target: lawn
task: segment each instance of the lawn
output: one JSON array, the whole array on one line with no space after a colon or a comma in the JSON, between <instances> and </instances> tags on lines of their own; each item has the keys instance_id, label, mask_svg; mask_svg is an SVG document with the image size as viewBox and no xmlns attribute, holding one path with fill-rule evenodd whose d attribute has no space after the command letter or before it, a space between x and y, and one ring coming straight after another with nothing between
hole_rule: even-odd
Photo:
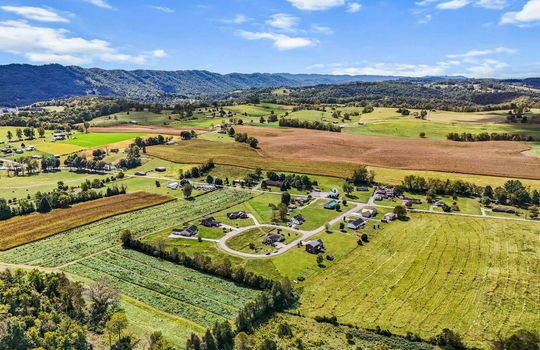
<instances>
[{"instance_id":1,"label":"lawn","mask_svg":"<svg viewBox=\"0 0 540 350\"><path fill-rule=\"evenodd\" d=\"M262 254L274 251L276 248L270 245L263 244L263 241L266 236L271 233L278 233L278 229L271 227L260 227L256 228L250 229L235 236L227 240L226 245L237 251L255 254ZM279 232L286 238L283 244L287 244L295 240L300 237L300 234L292 231L283 230ZM252 246L255 249L251 249Z\"/></svg>"},{"instance_id":2,"label":"lawn","mask_svg":"<svg viewBox=\"0 0 540 350\"><path fill-rule=\"evenodd\" d=\"M144 192L138 192L129 194L103 198L78 204L66 209L57 209L45 214L36 213L24 216L20 216L4 221L0 221L0 250L4 251L11 248L52 236L56 234L89 224L109 217L164 203L172 200L172 198Z\"/></svg>"},{"instance_id":3,"label":"lawn","mask_svg":"<svg viewBox=\"0 0 540 350\"><path fill-rule=\"evenodd\" d=\"M299 209L293 210L290 216L295 216L293 215L299 214L303 215L306 220L304 224L299 227L300 229L305 230L311 230L316 229L323 226L331 220L343 213L335 210L324 209L324 205L330 200L326 199L319 199L312 202L307 206L302 209L298 210ZM348 208L341 205L341 210L344 211L348 210Z\"/></svg>"},{"instance_id":4,"label":"lawn","mask_svg":"<svg viewBox=\"0 0 540 350\"><path fill-rule=\"evenodd\" d=\"M136 238L166 229L170 229L183 223L210 214L214 211L218 211L242 202L249 198L249 194L238 191L215 191L198 197L190 201L181 200L152 207L102 220L85 226L67 231L59 235L51 237L23 246L15 248L0 254L0 260L5 262L54 267L63 265L107 249L119 244L120 234L125 229L129 229Z\"/></svg>"},{"instance_id":5,"label":"lawn","mask_svg":"<svg viewBox=\"0 0 540 350\"><path fill-rule=\"evenodd\" d=\"M76 134L73 139L61 141L61 143L73 145L90 148L95 147L116 143L136 138L145 136L145 133L83 133L79 134Z\"/></svg>"},{"instance_id":6,"label":"lawn","mask_svg":"<svg viewBox=\"0 0 540 350\"><path fill-rule=\"evenodd\" d=\"M437 334L444 328L449 328L461 334L470 345L487 348L486 339L494 339L499 332L505 336L521 328L538 332L540 328L540 306L536 297L540 291L540 279L537 262L540 256L540 225L535 223L507 222L486 219L427 214L412 214L409 222L394 222L370 234L370 242L354 250L338 264L332 266L306 282L302 296L300 311L307 316L324 315L336 315L338 321L371 328L379 326L404 335L408 330L426 338Z\"/></svg>"}]
</instances>

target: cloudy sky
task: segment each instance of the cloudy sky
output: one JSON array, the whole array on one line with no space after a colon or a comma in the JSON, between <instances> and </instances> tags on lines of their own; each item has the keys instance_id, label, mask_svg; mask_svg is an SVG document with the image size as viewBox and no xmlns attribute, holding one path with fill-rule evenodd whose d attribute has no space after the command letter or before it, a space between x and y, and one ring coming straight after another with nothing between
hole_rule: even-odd
<instances>
[{"instance_id":1,"label":"cloudy sky","mask_svg":"<svg viewBox=\"0 0 540 350\"><path fill-rule=\"evenodd\" d=\"M108 68L181 70L188 69L204 69L222 73L237 72L274 72L421 76L432 75L462 75L474 77L513 77L540 76L540 0L333 0L0 0L0 64L19 63L43 64L50 63Z\"/></svg>"}]
</instances>

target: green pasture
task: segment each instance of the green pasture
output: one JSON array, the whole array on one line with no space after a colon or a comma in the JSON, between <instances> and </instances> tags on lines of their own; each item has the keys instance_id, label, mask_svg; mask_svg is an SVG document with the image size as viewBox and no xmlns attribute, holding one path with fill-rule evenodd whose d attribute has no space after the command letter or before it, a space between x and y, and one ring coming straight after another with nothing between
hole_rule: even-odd
<instances>
[{"instance_id":1,"label":"green pasture","mask_svg":"<svg viewBox=\"0 0 540 350\"><path fill-rule=\"evenodd\" d=\"M73 139L62 141L60 143L68 144L73 145L90 148L102 146L116 143L136 138L145 136L145 133L95 133L84 133L76 134Z\"/></svg>"}]
</instances>

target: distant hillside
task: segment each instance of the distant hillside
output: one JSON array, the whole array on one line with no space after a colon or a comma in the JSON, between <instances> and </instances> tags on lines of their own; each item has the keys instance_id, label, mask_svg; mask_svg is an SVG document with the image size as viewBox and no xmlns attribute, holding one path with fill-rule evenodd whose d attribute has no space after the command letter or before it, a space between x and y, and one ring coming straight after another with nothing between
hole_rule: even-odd
<instances>
[{"instance_id":1,"label":"distant hillside","mask_svg":"<svg viewBox=\"0 0 540 350\"><path fill-rule=\"evenodd\" d=\"M337 84L362 81L381 81L397 79L400 77L368 76L349 76L297 74L266 74L262 73L246 74L233 73L224 75L205 71L163 71L141 70L130 71L120 70L89 69L73 66L68 67L55 64L40 66L13 64L0 67L0 106L10 106L31 104L38 101L88 95L101 96L122 97L139 100L147 100L162 96L190 97L213 96L236 90L255 88L278 87L299 87L326 84Z\"/></svg>"}]
</instances>

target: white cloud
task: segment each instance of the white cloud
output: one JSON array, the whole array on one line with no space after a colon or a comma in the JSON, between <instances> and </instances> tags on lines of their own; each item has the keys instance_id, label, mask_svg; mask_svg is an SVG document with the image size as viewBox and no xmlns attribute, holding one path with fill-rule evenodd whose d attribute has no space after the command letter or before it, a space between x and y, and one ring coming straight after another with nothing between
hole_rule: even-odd
<instances>
[{"instance_id":1,"label":"white cloud","mask_svg":"<svg viewBox=\"0 0 540 350\"><path fill-rule=\"evenodd\" d=\"M529 0L520 11L514 12L508 12L503 15L501 19L500 24L507 24L528 25L532 24L536 22L540 22L540 0Z\"/></svg>"},{"instance_id":2,"label":"white cloud","mask_svg":"<svg viewBox=\"0 0 540 350\"><path fill-rule=\"evenodd\" d=\"M24 21L0 21L0 51L22 56L32 62L47 63L78 64L90 63L96 61L143 64L147 62L148 55L134 55L122 53L112 47L109 42L97 39L87 39L70 35L69 30L35 26L31 25ZM151 56L158 57L164 54L164 50L155 50Z\"/></svg>"},{"instance_id":3,"label":"white cloud","mask_svg":"<svg viewBox=\"0 0 540 350\"><path fill-rule=\"evenodd\" d=\"M288 31L294 31L299 23L299 18L291 15L282 13L278 13L271 16L266 22L270 26L277 29Z\"/></svg>"},{"instance_id":4,"label":"white cloud","mask_svg":"<svg viewBox=\"0 0 540 350\"><path fill-rule=\"evenodd\" d=\"M361 3L355 2L350 2L352 3L348 3L347 8L347 12L351 13L355 13L360 11L362 7Z\"/></svg>"},{"instance_id":5,"label":"white cloud","mask_svg":"<svg viewBox=\"0 0 540 350\"><path fill-rule=\"evenodd\" d=\"M223 20L224 23L229 24L241 24L250 21L251 19L242 14L237 14L231 19L227 19Z\"/></svg>"},{"instance_id":6,"label":"white cloud","mask_svg":"<svg viewBox=\"0 0 540 350\"><path fill-rule=\"evenodd\" d=\"M469 73L467 75L478 78L490 78L495 77L499 74L499 70L503 68L508 67L507 63L492 59L485 59L477 65L473 66L466 69Z\"/></svg>"},{"instance_id":7,"label":"white cloud","mask_svg":"<svg viewBox=\"0 0 540 350\"><path fill-rule=\"evenodd\" d=\"M462 8L470 4L470 0L449 0L451 1L447 1L440 3L436 6L438 9L445 10L453 10Z\"/></svg>"},{"instance_id":8,"label":"white cloud","mask_svg":"<svg viewBox=\"0 0 540 350\"><path fill-rule=\"evenodd\" d=\"M311 27L311 31L314 33L329 35L333 34L334 33L332 29L330 27L322 26L317 24L313 24Z\"/></svg>"},{"instance_id":9,"label":"white cloud","mask_svg":"<svg viewBox=\"0 0 540 350\"><path fill-rule=\"evenodd\" d=\"M5 11L13 13L32 20L46 22L69 22L68 19L61 16L57 13L49 9L39 7L23 6L1 6L0 8Z\"/></svg>"},{"instance_id":10,"label":"white cloud","mask_svg":"<svg viewBox=\"0 0 540 350\"><path fill-rule=\"evenodd\" d=\"M418 20L418 24L426 24L432 21L433 18L431 14L427 14Z\"/></svg>"},{"instance_id":11,"label":"white cloud","mask_svg":"<svg viewBox=\"0 0 540 350\"><path fill-rule=\"evenodd\" d=\"M341 6L345 5L345 0L289 0L287 1L300 10L311 11L319 11Z\"/></svg>"},{"instance_id":12,"label":"white cloud","mask_svg":"<svg viewBox=\"0 0 540 350\"><path fill-rule=\"evenodd\" d=\"M365 66L355 67L347 67L334 69L331 74L344 75L373 75L396 76L419 77L444 75L448 68L448 64L446 62L442 62L434 65L418 64L400 64L378 63Z\"/></svg>"},{"instance_id":13,"label":"white cloud","mask_svg":"<svg viewBox=\"0 0 540 350\"><path fill-rule=\"evenodd\" d=\"M518 52L516 49L514 49L503 47L498 47L500 48L481 50L473 50L460 54L450 54L446 56L449 58L471 58L496 54L514 54Z\"/></svg>"},{"instance_id":14,"label":"white cloud","mask_svg":"<svg viewBox=\"0 0 540 350\"><path fill-rule=\"evenodd\" d=\"M156 57L157 58L162 58L168 56L167 52L165 50L161 49L157 49L153 51L152 52L152 56Z\"/></svg>"},{"instance_id":15,"label":"white cloud","mask_svg":"<svg viewBox=\"0 0 540 350\"><path fill-rule=\"evenodd\" d=\"M471 5L482 8L495 10L499 10L507 6L507 0L450 0L446 1L440 2L435 7L442 10L455 10L463 8L469 5ZM437 1L427 0L425 1L415 3L420 6L428 5Z\"/></svg>"},{"instance_id":16,"label":"white cloud","mask_svg":"<svg viewBox=\"0 0 540 350\"><path fill-rule=\"evenodd\" d=\"M101 8L110 9L113 7L105 1L107 0L83 0L94 5Z\"/></svg>"},{"instance_id":17,"label":"white cloud","mask_svg":"<svg viewBox=\"0 0 540 350\"><path fill-rule=\"evenodd\" d=\"M159 11L169 14L175 13L175 10L171 8L163 6L150 6L151 8L156 10Z\"/></svg>"},{"instance_id":18,"label":"white cloud","mask_svg":"<svg viewBox=\"0 0 540 350\"><path fill-rule=\"evenodd\" d=\"M300 37L293 37L286 35L267 32L258 32L238 31L239 35L243 38L247 40L260 40L264 39L272 41L275 48L279 50L288 50L307 47L313 46L318 44L318 40L310 38Z\"/></svg>"}]
</instances>

